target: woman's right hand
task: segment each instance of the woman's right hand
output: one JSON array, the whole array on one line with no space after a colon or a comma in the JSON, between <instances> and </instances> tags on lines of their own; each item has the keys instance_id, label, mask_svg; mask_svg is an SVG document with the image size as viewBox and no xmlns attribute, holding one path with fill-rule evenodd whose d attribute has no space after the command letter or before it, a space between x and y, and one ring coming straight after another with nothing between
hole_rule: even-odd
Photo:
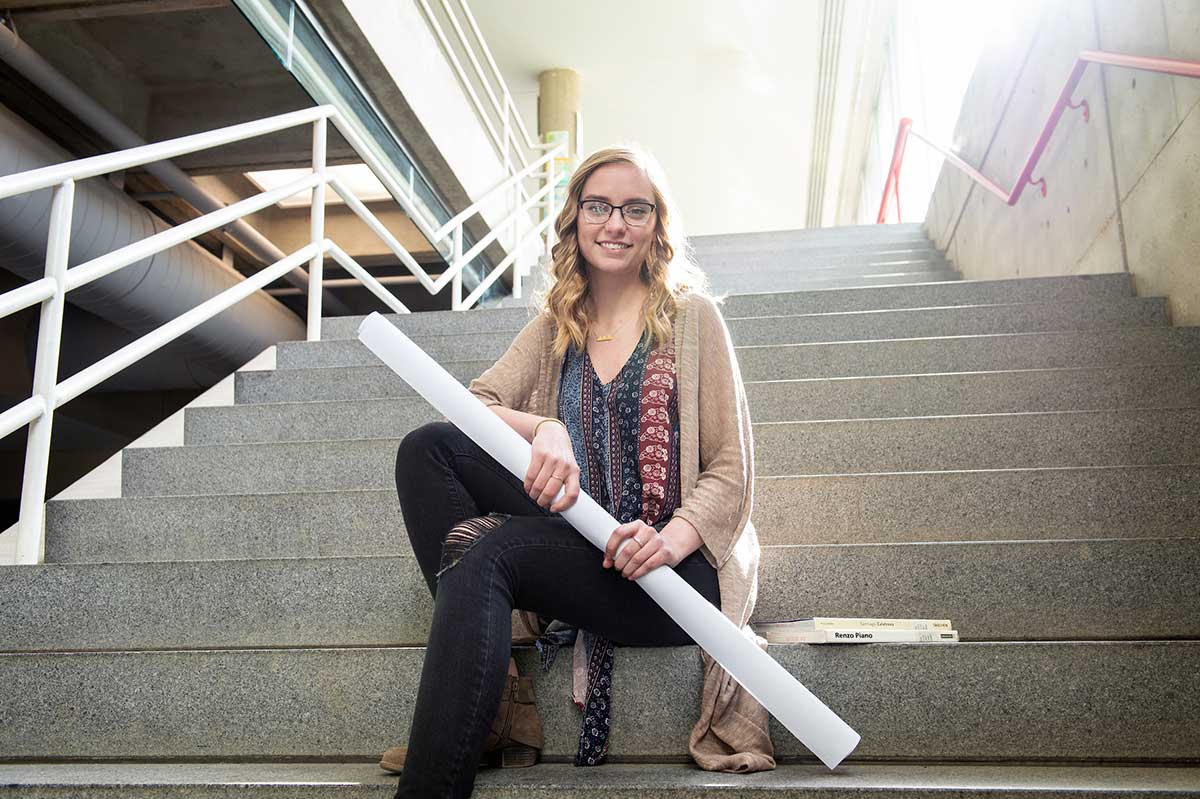
<instances>
[{"instance_id":1,"label":"woman's right hand","mask_svg":"<svg viewBox=\"0 0 1200 799\"><path fill-rule=\"evenodd\" d=\"M570 438L564 425L556 422L542 423L532 442L532 453L530 465L524 480L524 489L537 504L553 513L558 513L572 506L578 498L580 488L579 483L580 471L575 459ZM561 488L566 488L563 494L555 503L554 498Z\"/></svg>"}]
</instances>

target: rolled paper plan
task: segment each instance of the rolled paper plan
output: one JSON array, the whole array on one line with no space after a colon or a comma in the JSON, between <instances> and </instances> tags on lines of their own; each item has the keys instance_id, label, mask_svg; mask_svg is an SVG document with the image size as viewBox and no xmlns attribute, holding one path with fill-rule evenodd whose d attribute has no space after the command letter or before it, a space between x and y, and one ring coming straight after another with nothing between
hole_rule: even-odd
<instances>
[{"instance_id":1,"label":"rolled paper plan","mask_svg":"<svg viewBox=\"0 0 1200 799\"><path fill-rule=\"evenodd\" d=\"M693 588L671 568L657 567L636 581L677 624L829 768L834 769L857 746L860 736ZM502 465L519 478L524 477L531 459L531 446L382 315L373 312L359 325L358 338L420 395ZM561 514L574 528L602 551L619 522L583 491L574 505Z\"/></svg>"}]
</instances>

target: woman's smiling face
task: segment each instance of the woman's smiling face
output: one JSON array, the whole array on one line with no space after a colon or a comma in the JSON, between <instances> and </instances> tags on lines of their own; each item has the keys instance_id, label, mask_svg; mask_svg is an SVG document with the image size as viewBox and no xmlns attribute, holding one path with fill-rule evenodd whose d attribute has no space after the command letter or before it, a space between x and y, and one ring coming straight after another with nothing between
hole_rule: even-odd
<instances>
[{"instance_id":1,"label":"woman's smiling face","mask_svg":"<svg viewBox=\"0 0 1200 799\"><path fill-rule=\"evenodd\" d=\"M598 167L588 178L583 187L576 221L579 248L582 256L591 269L613 274L629 271L637 276L647 258L656 231L656 212L651 212L644 225L638 226L627 225L621 211L614 209L606 223L590 223L585 218L581 207L589 200L599 200L615 206L633 202L654 203L653 187L645 172L629 162L615 162Z\"/></svg>"}]
</instances>

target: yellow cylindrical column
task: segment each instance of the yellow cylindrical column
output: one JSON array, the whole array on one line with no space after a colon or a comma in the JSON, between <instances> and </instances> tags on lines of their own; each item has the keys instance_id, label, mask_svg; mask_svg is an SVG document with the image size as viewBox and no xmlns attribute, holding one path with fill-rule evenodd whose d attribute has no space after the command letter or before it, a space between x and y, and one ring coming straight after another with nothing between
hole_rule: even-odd
<instances>
[{"instance_id":1,"label":"yellow cylindrical column","mask_svg":"<svg viewBox=\"0 0 1200 799\"><path fill-rule=\"evenodd\" d=\"M580 117L580 79L578 73L569 69L544 70L539 76L538 119L539 140L545 144L556 144L567 141L567 152L553 159L553 179L554 185L552 209L560 209L564 203L569 180L578 165L581 142Z\"/></svg>"},{"instance_id":2,"label":"yellow cylindrical column","mask_svg":"<svg viewBox=\"0 0 1200 799\"><path fill-rule=\"evenodd\" d=\"M539 76L538 121L539 138L544 141L545 134L556 131L568 131L570 136L570 155L578 155L580 150L579 131L577 125L577 114L581 110L580 93L580 75L572 69L561 68L543 71Z\"/></svg>"}]
</instances>

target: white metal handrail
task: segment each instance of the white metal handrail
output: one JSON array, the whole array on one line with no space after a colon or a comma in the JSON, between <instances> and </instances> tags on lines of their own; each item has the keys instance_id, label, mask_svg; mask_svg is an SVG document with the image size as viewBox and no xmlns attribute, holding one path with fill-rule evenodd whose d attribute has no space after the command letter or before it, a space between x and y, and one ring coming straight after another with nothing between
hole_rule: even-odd
<instances>
[{"instance_id":1,"label":"white metal handrail","mask_svg":"<svg viewBox=\"0 0 1200 799\"><path fill-rule=\"evenodd\" d=\"M330 117L341 134L394 198L398 198L401 205L422 234L434 245L448 239L453 242L451 260L444 275L452 284L451 308L455 310L465 310L471 306L464 305L461 294L461 274L470 259L462 256L462 241L466 220L480 213L483 206L492 200L502 187L513 185L513 176L506 178L457 215L457 223L451 228L432 229L411 203L407 192L396 182L371 149L367 147L354 129L336 114ZM369 215L374 221L373 229L431 293L437 293L446 283L439 283L435 289L422 277L423 271L393 236L381 234L385 229L361 202L353 202L346 197L349 192L338 192L365 222ZM544 159L546 167L545 184L555 184L555 159L566 154L566 143L561 143L549 150ZM520 277L528 272L520 265L514 273L513 294L520 298ZM327 183L337 189L340 184L335 178L327 178ZM544 254L549 255L552 242L548 239ZM517 188L528 198L523 185L516 183ZM531 170L523 179L537 174ZM548 215L553 216L553 208Z\"/></svg>"},{"instance_id":2,"label":"white metal handrail","mask_svg":"<svg viewBox=\"0 0 1200 799\"><path fill-rule=\"evenodd\" d=\"M473 67L475 78L484 88L504 133L497 133L495 124L486 110L446 33L427 0L418 0L429 24L497 150L507 166L510 162L509 146L513 144L522 167L528 164L524 151L536 147L523 122L516 113L515 104L503 78L466 3L459 0L460 8L468 19L477 44L481 47L492 69L492 76L486 75L448 0L440 0L440 4L456 35L456 40ZM492 87L493 79L499 88L499 97ZM520 139L515 135L518 130L522 134Z\"/></svg>"},{"instance_id":3,"label":"white metal handrail","mask_svg":"<svg viewBox=\"0 0 1200 799\"><path fill-rule=\"evenodd\" d=\"M318 106L254 121L107 154L99 155L0 177L0 199L58 185L67 180L79 180L120 171L280 131L322 119L336 113L331 106Z\"/></svg>"},{"instance_id":4,"label":"white metal handrail","mask_svg":"<svg viewBox=\"0 0 1200 799\"><path fill-rule=\"evenodd\" d=\"M546 145L539 145L530 135L521 116L516 111L511 94L508 90L507 85L466 0L459 0L459 5L480 48L491 70L492 76L502 88L505 103L513 112L513 116L524 143L529 149L537 149Z\"/></svg>"},{"instance_id":5,"label":"white metal handrail","mask_svg":"<svg viewBox=\"0 0 1200 799\"><path fill-rule=\"evenodd\" d=\"M230 223L247 215L261 210L305 190L314 188L319 181L318 175L310 175L278 189L268 191L160 232L84 263L71 268L67 274L66 290L70 291L132 264Z\"/></svg>"},{"instance_id":6,"label":"white metal handrail","mask_svg":"<svg viewBox=\"0 0 1200 799\"><path fill-rule=\"evenodd\" d=\"M482 205L488 203L503 191L509 188L518 182L531 176L536 171L543 168L560 154L556 151L542 157L519 172L504 180L477 200L475 205ZM434 236L440 240L476 212L469 208L453 217L435 232Z\"/></svg>"},{"instance_id":7,"label":"white metal handrail","mask_svg":"<svg viewBox=\"0 0 1200 799\"><path fill-rule=\"evenodd\" d=\"M44 549L44 505L52 423L56 409L284 276L308 263L308 341L320 340L323 261L327 255L394 312L408 313L406 306L324 233L325 189L331 186L429 293L438 293L448 283L453 285L452 307L469 309L504 272L512 267L513 294L519 296L523 262L534 240L544 238L544 252L548 254L553 243L554 197L554 159L563 151L563 145L506 179L436 232L418 217L411 217L426 236L451 237L454 255L444 272L434 278L427 273L395 237L359 199L326 170L327 123L332 120L354 150L396 197L404 198L370 148L365 147L333 106L322 106L167 141L0 177L0 199L42 189L53 189L45 277L0 295L0 318L41 304L32 396L0 414L0 438L29 425L17 534L17 563L40 563ZM58 381L63 308L66 293L305 191L311 192L311 239L305 246L194 307L66 379ZM313 125L313 173L284 186L269 190L162 231L68 269L68 258L76 181L304 125ZM507 254L466 298L461 297L463 269L507 227L519 233L521 223L540 210L543 218L520 236ZM492 231L463 253L464 224L487 202L517 186L524 196ZM524 189L523 180L539 178L543 186L531 195Z\"/></svg>"},{"instance_id":8,"label":"white metal handrail","mask_svg":"<svg viewBox=\"0 0 1200 799\"><path fill-rule=\"evenodd\" d=\"M472 67L474 82L463 65L456 50L428 0L417 0L427 21L494 147L511 181L500 185L512 185L514 194L512 204L517 205L529 200L529 192L517 176L531 165L527 152L536 154L549 149L563 156L570 154L565 146L539 143L532 137L516 107L515 101L466 0L457 0L457 4L471 34L467 36L450 0L439 0L439 4L461 50ZM489 114L475 87L476 82L482 87L493 113ZM525 239L515 227L509 245L514 248ZM476 52L477 47L490 70L485 71ZM458 297L459 286L455 281L454 290ZM518 163L513 162L514 152Z\"/></svg>"}]
</instances>

